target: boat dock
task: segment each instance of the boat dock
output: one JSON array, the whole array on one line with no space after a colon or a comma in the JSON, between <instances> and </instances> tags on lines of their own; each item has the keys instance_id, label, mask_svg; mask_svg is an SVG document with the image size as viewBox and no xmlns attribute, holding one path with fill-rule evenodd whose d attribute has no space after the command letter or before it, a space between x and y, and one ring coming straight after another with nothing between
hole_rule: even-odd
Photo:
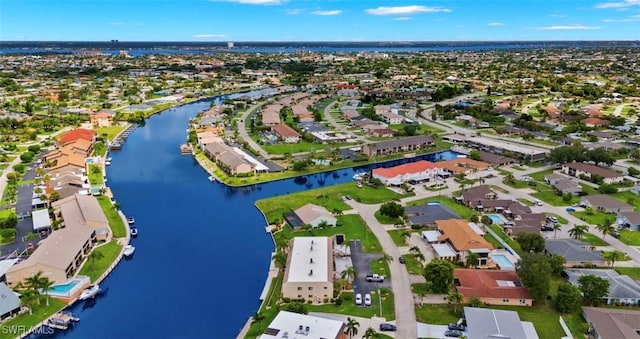
<instances>
[{"instance_id":1,"label":"boat dock","mask_svg":"<svg viewBox=\"0 0 640 339\"><path fill-rule=\"evenodd\" d=\"M133 124L129 126L124 130L110 143L109 148L112 150L121 150L124 142L128 137L138 126L137 124Z\"/></svg>"},{"instance_id":2,"label":"boat dock","mask_svg":"<svg viewBox=\"0 0 640 339\"><path fill-rule=\"evenodd\" d=\"M81 319L68 312L59 312L55 314L50 318L49 318L46 325L50 327L55 329L66 330L70 326L72 322L77 322Z\"/></svg>"},{"instance_id":3,"label":"boat dock","mask_svg":"<svg viewBox=\"0 0 640 339\"><path fill-rule=\"evenodd\" d=\"M192 153L192 148L190 144L186 143L179 145L180 149L180 151L182 155L191 155Z\"/></svg>"}]
</instances>

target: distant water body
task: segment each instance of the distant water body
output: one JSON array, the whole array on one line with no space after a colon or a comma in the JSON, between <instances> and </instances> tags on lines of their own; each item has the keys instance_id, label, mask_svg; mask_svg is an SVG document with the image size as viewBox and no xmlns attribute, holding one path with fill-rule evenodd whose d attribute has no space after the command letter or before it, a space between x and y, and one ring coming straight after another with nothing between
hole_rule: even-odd
<instances>
[{"instance_id":1,"label":"distant water body","mask_svg":"<svg viewBox=\"0 0 640 339\"><path fill-rule=\"evenodd\" d=\"M640 47L639 41L527 41L525 42L239 42L232 48L228 48L226 43L214 42L208 43L200 42L196 43L186 42L0 42L0 54L40 54L51 53L68 54L86 51L99 51L104 54L116 55L123 51L127 51L130 56L186 54L212 54L225 52L246 53L288 54L302 51L326 53L350 53L369 52L394 53L465 51L517 50L526 49L567 48L605 48L620 47L635 48Z\"/></svg>"}]
</instances>

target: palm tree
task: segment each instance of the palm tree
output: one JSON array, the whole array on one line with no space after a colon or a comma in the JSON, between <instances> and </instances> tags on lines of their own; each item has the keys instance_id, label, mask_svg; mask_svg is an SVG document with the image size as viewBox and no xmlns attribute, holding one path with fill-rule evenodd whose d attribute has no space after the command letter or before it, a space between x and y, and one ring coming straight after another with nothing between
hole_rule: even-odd
<instances>
[{"instance_id":1,"label":"palm tree","mask_svg":"<svg viewBox=\"0 0 640 339\"><path fill-rule=\"evenodd\" d=\"M378 260L381 262L391 263L394 259L392 256L385 252L383 252Z\"/></svg>"},{"instance_id":2,"label":"palm tree","mask_svg":"<svg viewBox=\"0 0 640 339\"><path fill-rule=\"evenodd\" d=\"M40 283L42 279L42 271L40 271L29 277L25 279L27 287L31 290L37 295L41 293L39 292L40 284ZM38 303L40 303L40 301L38 298Z\"/></svg>"},{"instance_id":3,"label":"palm tree","mask_svg":"<svg viewBox=\"0 0 640 339\"><path fill-rule=\"evenodd\" d=\"M365 332L363 335L363 338L366 339L371 339L378 338L378 333L371 327L369 327Z\"/></svg>"},{"instance_id":4,"label":"palm tree","mask_svg":"<svg viewBox=\"0 0 640 339\"><path fill-rule=\"evenodd\" d=\"M28 307L29 311L29 314L32 315L32 309L37 299L39 303L39 299L36 293L32 290L26 290L22 292L20 299L22 305Z\"/></svg>"},{"instance_id":5,"label":"palm tree","mask_svg":"<svg viewBox=\"0 0 640 339\"><path fill-rule=\"evenodd\" d=\"M414 254L414 258L419 261L422 262L426 261L425 260L425 256L421 253L416 253L418 254Z\"/></svg>"},{"instance_id":6,"label":"palm tree","mask_svg":"<svg viewBox=\"0 0 640 339\"><path fill-rule=\"evenodd\" d=\"M95 264L96 260L100 260L104 258L104 254L100 251L93 250L89 255L88 257L91 261L92 274L93 273L95 273Z\"/></svg>"},{"instance_id":7,"label":"palm tree","mask_svg":"<svg viewBox=\"0 0 640 339\"><path fill-rule=\"evenodd\" d=\"M273 257L274 262L276 267L281 268L282 268L286 267L287 257L282 251L278 251Z\"/></svg>"},{"instance_id":8,"label":"palm tree","mask_svg":"<svg viewBox=\"0 0 640 339\"><path fill-rule=\"evenodd\" d=\"M471 267L476 268L479 264L479 254L471 252L466 256L465 263L467 267Z\"/></svg>"},{"instance_id":9,"label":"palm tree","mask_svg":"<svg viewBox=\"0 0 640 339\"><path fill-rule=\"evenodd\" d=\"M348 316L347 321L346 331L350 338L354 335L357 335L358 331L358 328L360 324L354 319L349 317Z\"/></svg>"},{"instance_id":10,"label":"palm tree","mask_svg":"<svg viewBox=\"0 0 640 339\"><path fill-rule=\"evenodd\" d=\"M556 238L557 230L560 230L561 228L561 224L559 223L554 223L553 225L554 237L554 241Z\"/></svg>"},{"instance_id":11,"label":"palm tree","mask_svg":"<svg viewBox=\"0 0 640 339\"><path fill-rule=\"evenodd\" d=\"M307 231L311 234L313 234L313 226L310 224L305 224L301 226L301 228L303 231Z\"/></svg>"},{"instance_id":12,"label":"palm tree","mask_svg":"<svg viewBox=\"0 0 640 339\"><path fill-rule=\"evenodd\" d=\"M405 244L408 243L408 239L411 237L411 232L407 231L402 231L401 234L403 238Z\"/></svg>"},{"instance_id":13,"label":"palm tree","mask_svg":"<svg viewBox=\"0 0 640 339\"><path fill-rule=\"evenodd\" d=\"M278 250L282 251L283 253L287 253L289 249L290 241L291 240L285 237L281 237L276 240L276 245Z\"/></svg>"},{"instance_id":14,"label":"palm tree","mask_svg":"<svg viewBox=\"0 0 640 339\"><path fill-rule=\"evenodd\" d=\"M585 225L576 225L571 229L569 230L569 234L571 238L578 239L582 239L582 238L587 231L589 226Z\"/></svg>"},{"instance_id":15,"label":"palm tree","mask_svg":"<svg viewBox=\"0 0 640 339\"><path fill-rule=\"evenodd\" d=\"M355 268L354 270L353 266L347 266L341 273L341 278L346 280L351 283L353 280L355 276Z\"/></svg>"},{"instance_id":16,"label":"palm tree","mask_svg":"<svg viewBox=\"0 0 640 339\"><path fill-rule=\"evenodd\" d=\"M421 253L421 252L418 246L413 246L409 249L409 253L414 255L414 256L419 253Z\"/></svg>"},{"instance_id":17,"label":"palm tree","mask_svg":"<svg viewBox=\"0 0 640 339\"><path fill-rule=\"evenodd\" d=\"M265 319L265 317L263 313L259 311L255 312L252 318L252 322L259 323L264 319Z\"/></svg>"},{"instance_id":18,"label":"palm tree","mask_svg":"<svg viewBox=\"0 0 640 339\"><path fill-rule=\"evenodd\" d=\"M625 259L626 255L622 252L618 250L614 250L614 251L606 253L605 254L605 259L610 262L611 267L613 267L616 261L620 261Z\"/></svg>"},{"instance_id":19,"label":"palm tree","mask_svg":"<svg viewBox=\"0 0 640 339\"><path fill-rule=\"evenodd\" d=\"M48 290L52 288L54 284L54 282L47 277L42 277L39 283L41 289L45 292L46 300L46 305L49 306Z\"/></svg>"},{"instance_id":20,"label":"palm tree","mask_svg":"<svg viewBox=\"0 0 640 339\"><path fill-rule=\"evenodd\" d=\"M447 298L448 302L453 303L454 305L454 313L457 313L457 305L463 301L463 295L460 293L456 291L452 291L448 294Z\"/></svg>"},{"instance_id":21,"label":"palm tree","mask_svg":"<svg viewBox=\"0 0 640 339\"><path fill-rule=\"evenodd\" d=\"M505 176L504 181L507 183L514 183L515 179L514 175L511 173L509 173L509 174Z\"/></svg>"},{"instance_id":22,"label":"palm tree","mask_svg":"<svg viewBox=\"0 0 640 339\"><path fill-rule=\"evenodd\" d=\"M603 235L602 239L604 240L606 236L606 235L611 234L615 232L615 228L612 223L610 219L604 219L602 223L597 225L596 229L600 231Z\"/></svg>"}]
</instances>

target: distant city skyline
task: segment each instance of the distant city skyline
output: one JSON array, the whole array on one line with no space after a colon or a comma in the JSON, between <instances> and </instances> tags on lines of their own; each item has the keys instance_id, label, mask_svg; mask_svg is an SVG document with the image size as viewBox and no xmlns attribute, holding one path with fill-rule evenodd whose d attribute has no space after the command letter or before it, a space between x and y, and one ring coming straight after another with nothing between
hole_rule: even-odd
<instances>
[{"instance_id":1,"label":"distant city skyline","mask_svg":"<svg viewBox=\"0 0 640 339\"><path fill-rule=\"evenodd\" d=\"M385 0L370 1L346 0L140 0L134 1L82 0L3 0L0 6L0 41L106 41L114 39L122 41L416 41L479 41L574 40L640 40L640 0L591 0L579 1L539 0L517 1L495 0L480 1L474 0L407 1Z\"/></svg>"}]
</instances>

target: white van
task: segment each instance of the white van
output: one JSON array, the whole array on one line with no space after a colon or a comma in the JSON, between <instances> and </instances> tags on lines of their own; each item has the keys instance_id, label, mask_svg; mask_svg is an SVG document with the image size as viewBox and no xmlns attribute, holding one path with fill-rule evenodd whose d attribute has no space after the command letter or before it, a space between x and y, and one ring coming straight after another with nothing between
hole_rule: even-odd
<instances>
[{"instance_id":1,"label":"white van","mask_svg":"<svg viewBox=\"0 0 640 339\"><path fill-rule=\"evenodd\" d=\"M535 200L534 201L534 205L538 206L542 206L543 204L541 200L537 199Z\"/></svg>"}]
</instances>

